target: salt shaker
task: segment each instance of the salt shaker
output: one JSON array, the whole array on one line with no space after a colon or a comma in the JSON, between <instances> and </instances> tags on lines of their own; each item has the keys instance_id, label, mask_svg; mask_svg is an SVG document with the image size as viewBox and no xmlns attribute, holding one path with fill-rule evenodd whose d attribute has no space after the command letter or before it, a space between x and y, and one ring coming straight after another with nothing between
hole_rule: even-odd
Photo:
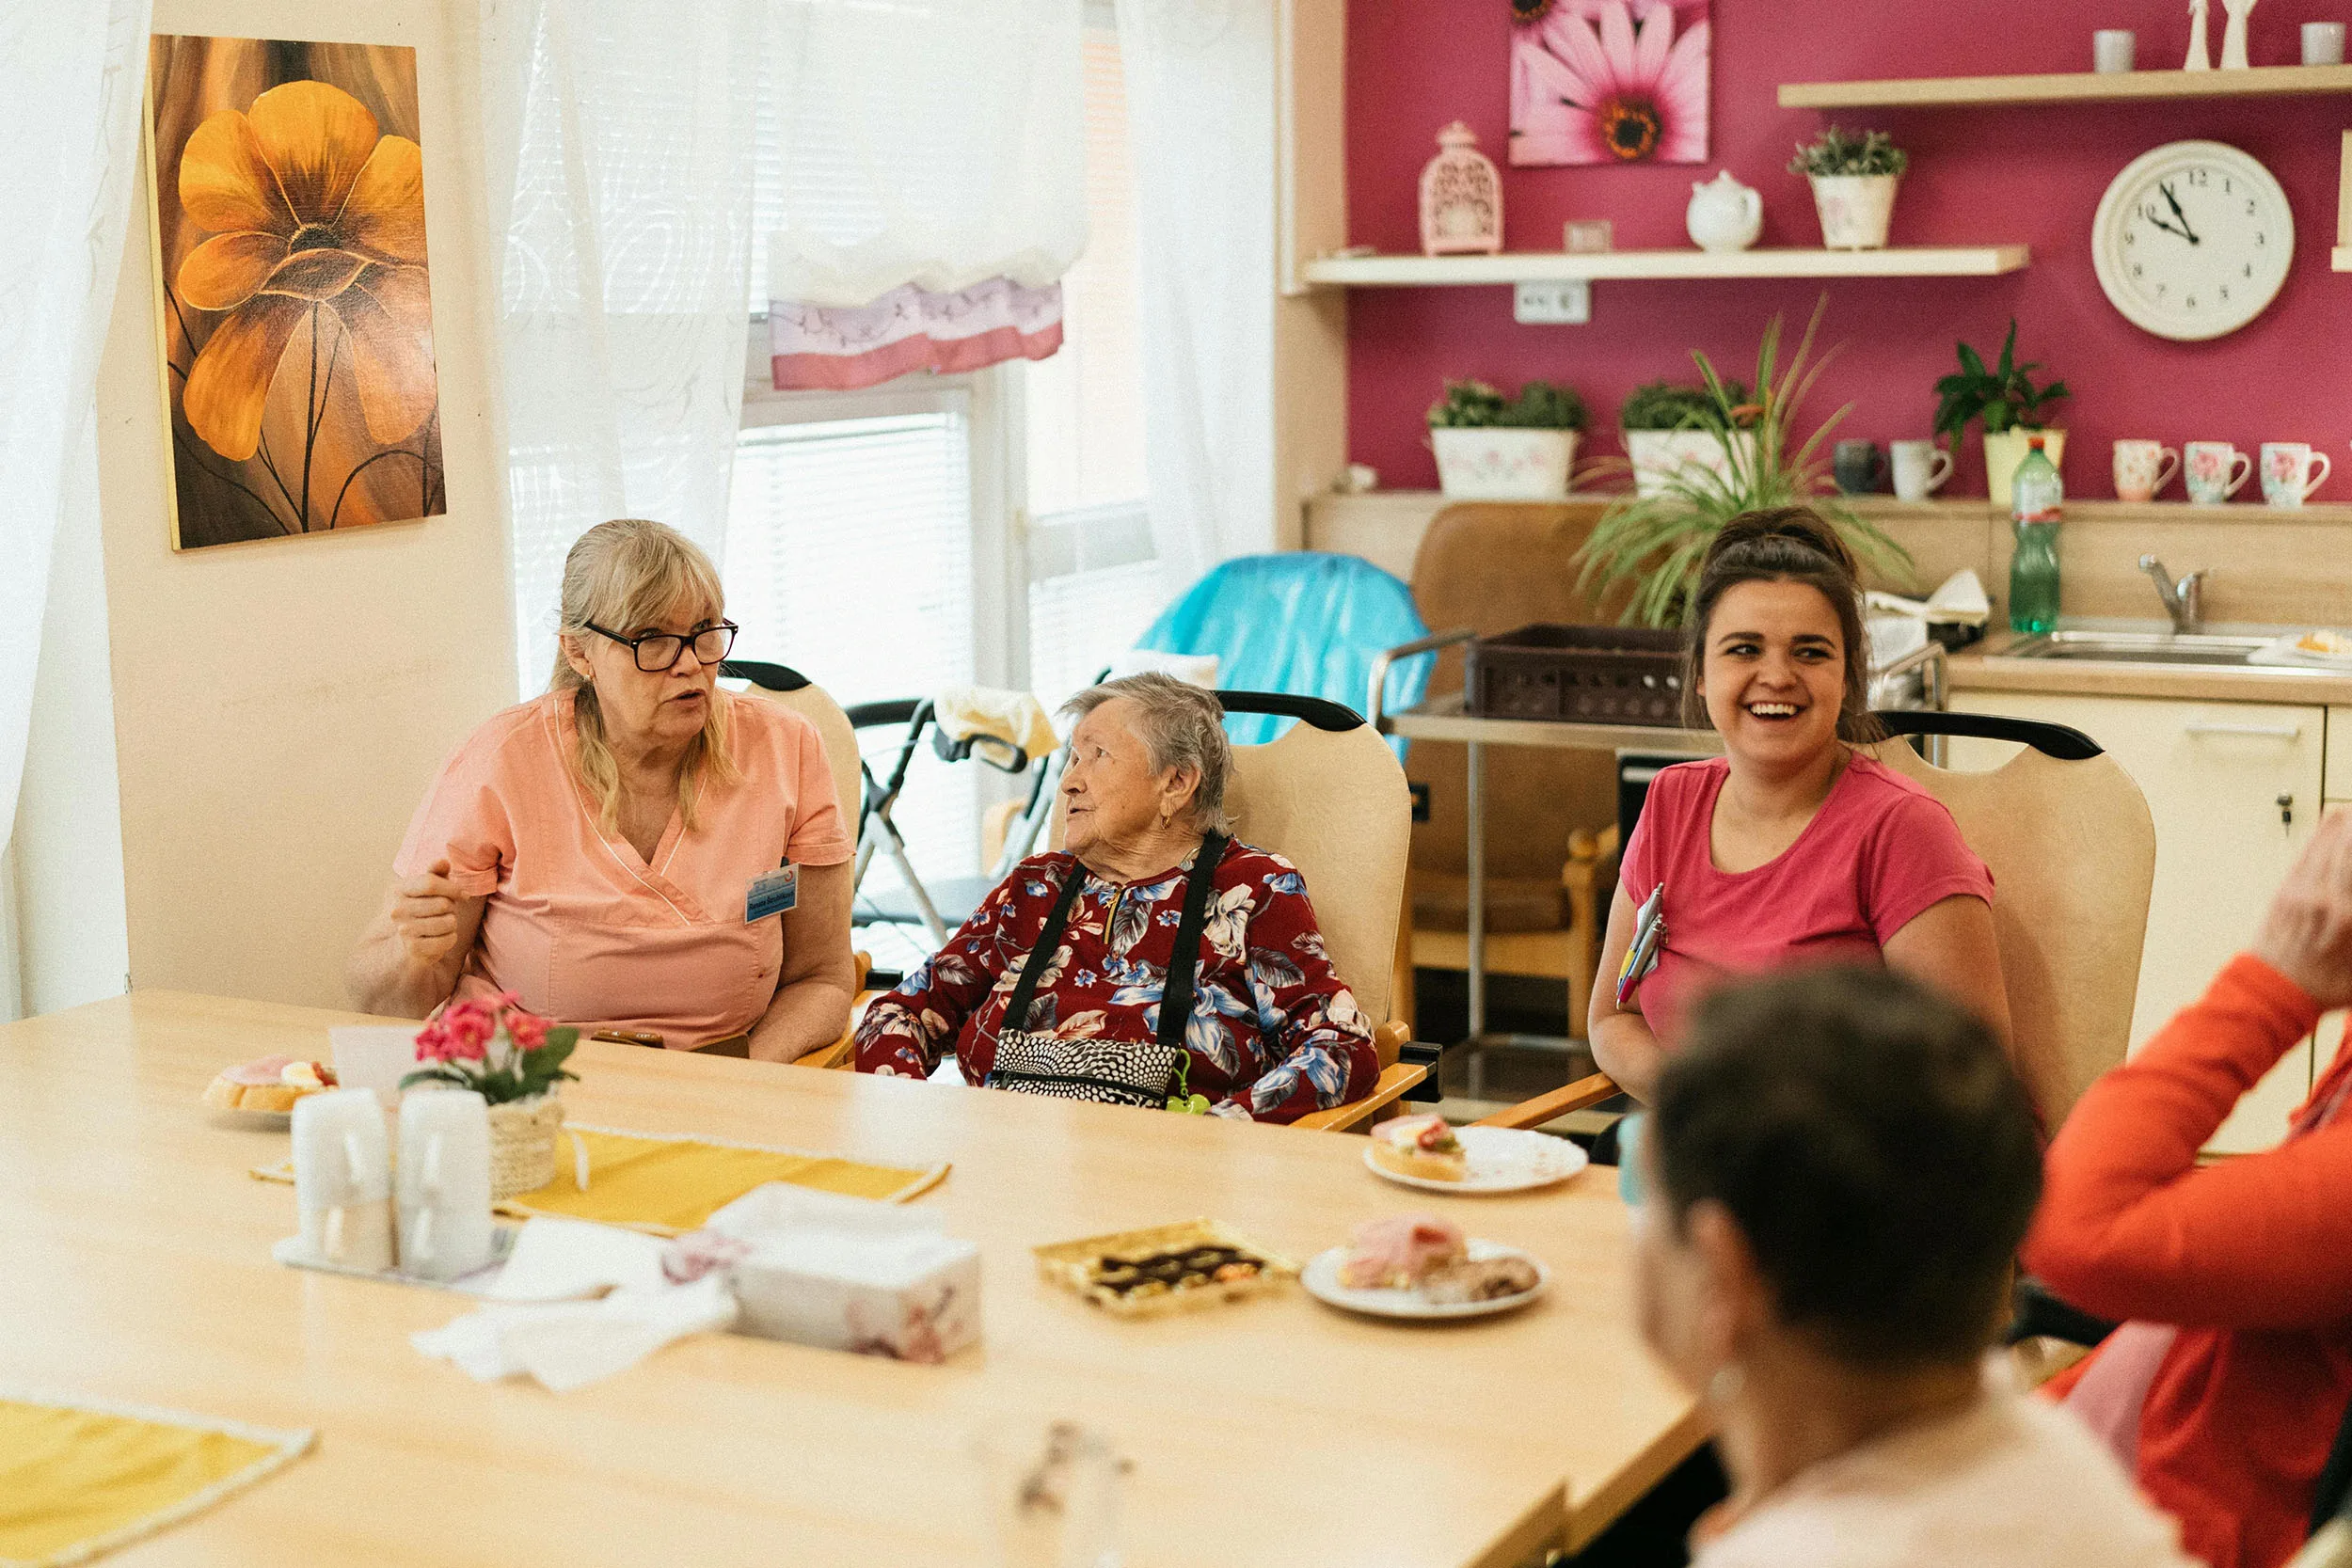
<instances>
[{"instance_id":1,"label":"salt shaker","mask_svg":"<svg viewBox=\"0 0 2352 1568\"><path fill-rule=\"evenodd\" d=\"M361 1088L341 1088L298 1099L293 1112L292 1138L303 1248L312 1259L334 1266L381 1273L393 1267L394 1252L389 1146L382 1110L373 1091Z\"/></svg>"},{"instance_id":2,"label":"salt shaker","mask_svg":"<svg viewBox=\"0 0 2352 1568\"><path fill-rule=\"evenodd\" d=\"M472 1090L447 1089L407 1094L401 1103L399 1158L396 1186L400 1257L404 1273L424 1278L448 1281L477 1270L489 1262L493 1239L488 1128L485 1097Z\"/></svg>"}]
</instances>

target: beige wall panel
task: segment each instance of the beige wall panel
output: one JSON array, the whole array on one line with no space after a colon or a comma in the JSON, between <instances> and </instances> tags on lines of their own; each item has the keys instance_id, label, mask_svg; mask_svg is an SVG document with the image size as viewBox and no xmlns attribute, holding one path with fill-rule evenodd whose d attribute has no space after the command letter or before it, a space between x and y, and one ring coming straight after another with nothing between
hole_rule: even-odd
<instances>
[{"instance_id":1,"label":"beige wall panel","mask_svg":"<svg viewBox=\"0 0 2352 1568\"><path fill-rule=\"evenodd\" d=\"M104 545L133 983L303 1004L341 1005L341 965L380 895L405 823L444 754L471 727L515 695L502 470L493 436L477 97L471 5L394 0L342 10L283 0L157 0L155 32L401 44L417 49L448 515L421 522L173 554L145 174L98 386Z\"/></svg>"}]
</instances>

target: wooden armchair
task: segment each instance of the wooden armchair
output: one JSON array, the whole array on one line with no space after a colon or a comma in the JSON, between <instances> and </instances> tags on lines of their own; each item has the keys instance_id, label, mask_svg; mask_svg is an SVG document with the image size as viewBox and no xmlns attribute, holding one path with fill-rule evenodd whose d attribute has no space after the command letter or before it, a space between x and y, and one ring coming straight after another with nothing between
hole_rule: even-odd
<instances>
[{"instance_id":1,"label":"wooden armchair","mask_svg":"<svg viewBox=\"0 0 2352 1568\"><path fill-rule=\"evenodd\" d=\"M2061 1082L2045 1087L2037 1104L2045 1127L2055 1132L2085 1087L2126 1054L2156 852L2153 820L2137 784L2087 736L2060 725L1972 714L1895 711L1878 715L1895 737L1869 749L1878 761L1920 782L1949 808L1964 840L1994 872L1996 937L2014 1039L2022 1056L2061 1063ZM1932 733L2018 742L2026 748L1997 768L1980 772L1950 770L1927 764L1900 736ZM1606 1073L1595 1073L1485 1119L1479 1125L1535 1127L1620 1092Z\"/></svg>"},{"instance_id":2,"label":"wooden armchair","mask_svg":"<svg viewBox=\"0 0 2352 1568\"><path fill-rule=\"evenodd\" d=\"M1616 821L1616 768L1608 752L1497 746L1486 752L1486 968L1489 974L1551 978L1564 984L1570 1034L1581 1033L1615 877L1613 833L1604 847L1598 836ZM1599 502L1468 503L1446 507L1433 519L1416 556L1410 586L1426 625L1494 636L1539 621L1575 624L1614 621L1618 601L1595 602L1577 592L1577 555L1604 509ZM1413 828L1410 953L1418 968L1466 970L1468 897L1465 759L1459 744L1418 740L1406 759L1408 777L1429 794L1428 819ZM1440 650L1426 689L1431 699L1461 691L1464 650L1454 645Z\"/></svg>"}]
</instances>

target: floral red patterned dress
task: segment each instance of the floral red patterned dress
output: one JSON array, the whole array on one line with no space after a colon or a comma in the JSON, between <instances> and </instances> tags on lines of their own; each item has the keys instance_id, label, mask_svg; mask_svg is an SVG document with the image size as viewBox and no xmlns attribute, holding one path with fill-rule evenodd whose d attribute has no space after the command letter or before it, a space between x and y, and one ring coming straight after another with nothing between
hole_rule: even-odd
<instances>
[{"instance_id":1,"label":"floral red patterned dress","mask_svg":"<svg viewBox=\"0 0 2352 1568\"><path fill-rule=\"evenodd\" d=\"M1119 883L1088 873L1071 854L1030 857L1015 868L945 946L896 990L871 1004L856 1034L858 1070L926 1077L950 1045L967 1082L983 1084L993 1063L1003 1012L1067 876L1085 878L1060 942L1040 981L1028 1027L1058 1037L1148 1041L1157 1037L1159 1004L1181 915L1190 861L1148 881ZM1184 1032L1186 1089L1208 1098L1214 1113L1281 1123L1368 1094L1379 1074L1369 1025L1329 962L1302 879L1287 860L1266 851L1232 842L1216 868L1197 965L1193 1010Z\"/></svg>"}]
</instances>

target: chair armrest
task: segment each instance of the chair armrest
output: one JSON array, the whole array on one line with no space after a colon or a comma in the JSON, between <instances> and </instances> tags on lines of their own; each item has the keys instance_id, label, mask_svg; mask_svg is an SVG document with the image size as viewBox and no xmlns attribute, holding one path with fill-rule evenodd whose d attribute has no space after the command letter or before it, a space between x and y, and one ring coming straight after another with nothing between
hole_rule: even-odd
<instances>
[{"instance_id":1,"label":"chair armrest","mask_svg":"<svg viewBox=\"0 0 2352 1568\"><path fill-rule=\"evenodd\" d=\"M1596 1072L1559 1088L1481 1119L1470 1125L1523 1129L1534 1128L1574 1111L1583 1109L1620 1093L1618 1085L1605 1073Z\"/></svg>"},{"instance_id":2,"label":"chair armrest","mask_svg":"<svg viewBox=\"0 0 2352 1568\"><path fill-rule=\"evenodd\" d=\"M1371 1092L1363 1098L1331 1108L1307 1114L1290 1125L1300 1129L1347 1132L1368 1125L1376 1113L1396 1101L1428 1074L1426 1066L1400 1062L1384 1069Z\"/></svg>"}]
</instances>

